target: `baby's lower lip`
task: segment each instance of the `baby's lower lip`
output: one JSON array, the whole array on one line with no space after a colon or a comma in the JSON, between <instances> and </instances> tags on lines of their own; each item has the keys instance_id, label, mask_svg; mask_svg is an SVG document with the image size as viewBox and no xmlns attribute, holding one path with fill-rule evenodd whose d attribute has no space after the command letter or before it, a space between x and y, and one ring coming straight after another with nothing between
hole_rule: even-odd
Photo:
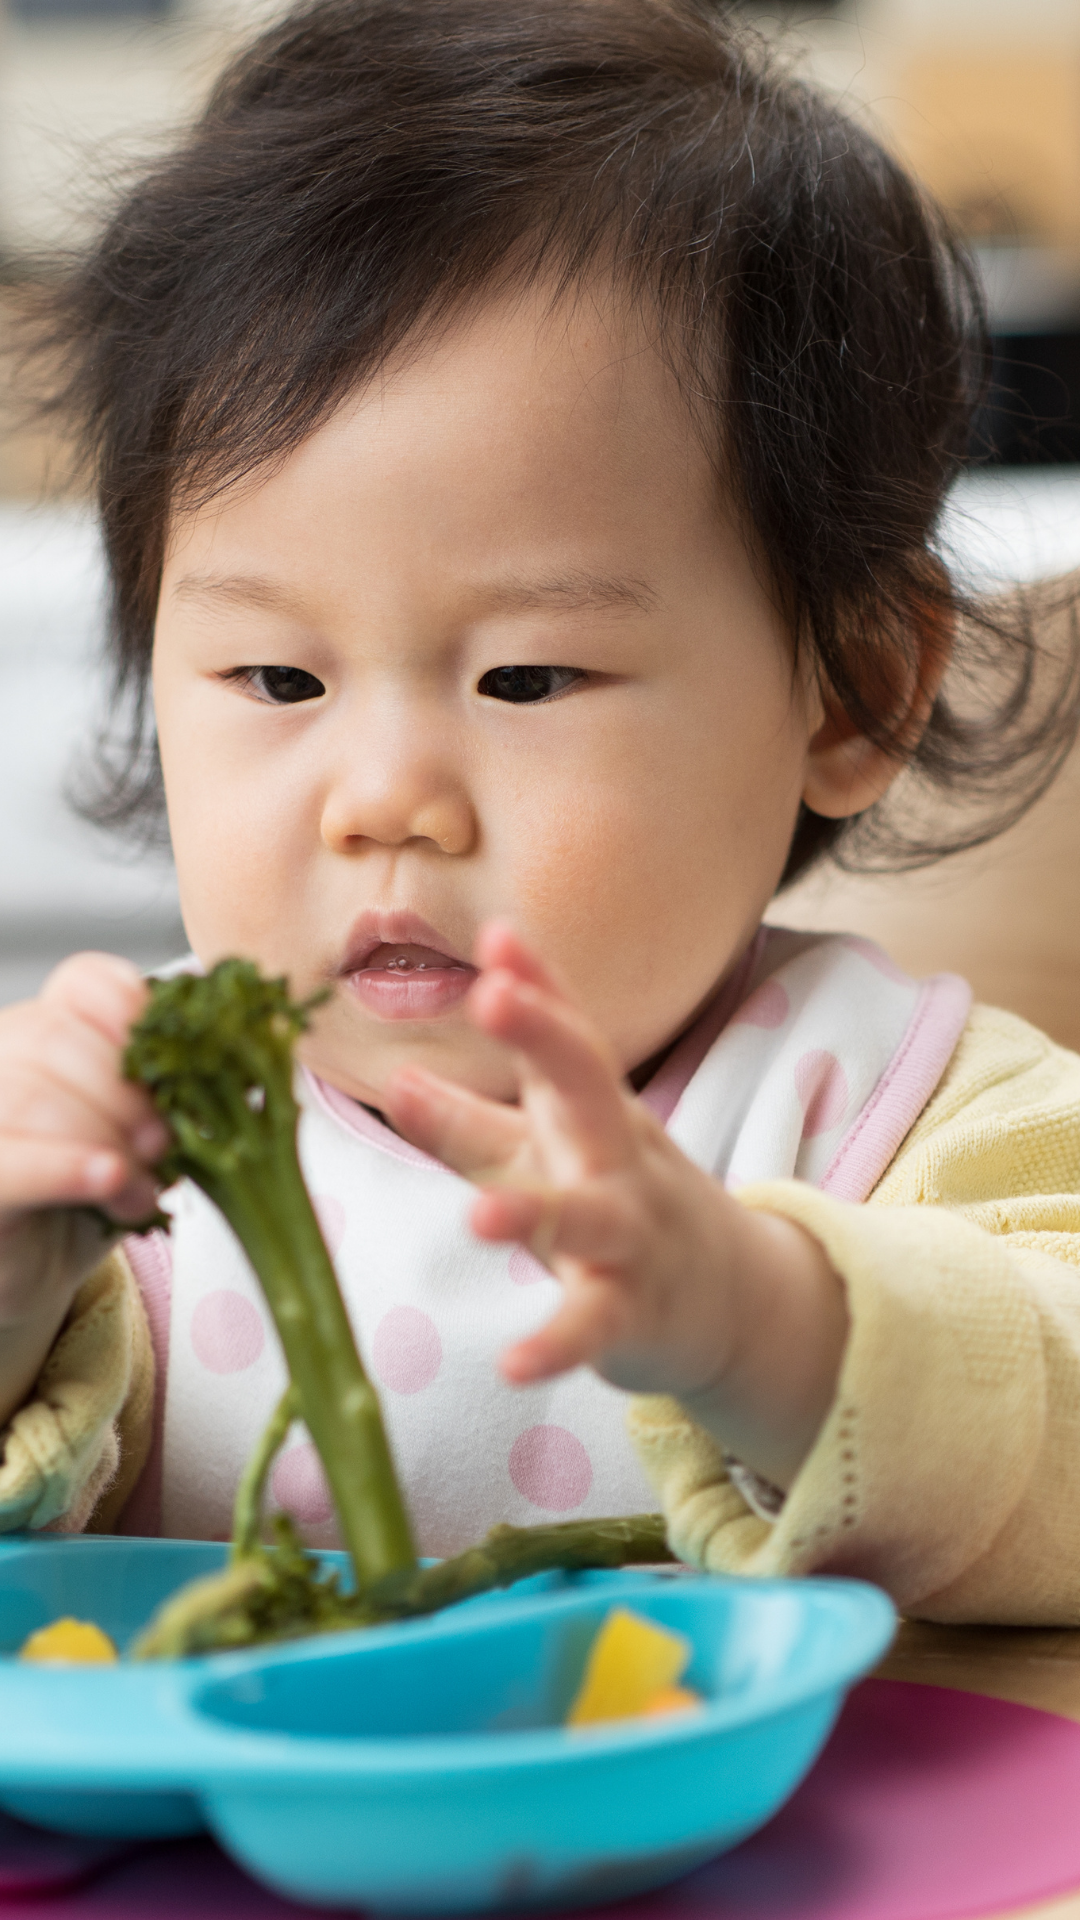
<instances>
[{"instance_id":1,"label":"baby's lower lip","mask_svg":"<svg viewBox=\"0 0 1080 1920\"><path fill-rule=\"evenodd\" d=\"M366 1008L386 1020L420 1020L431 1019L457 1005L464 998L476 977L477 969L448 962L442 966L429 963L401 970L390 967L367 967L346 975L346 984Z\"/></svg>"}]
</instances>

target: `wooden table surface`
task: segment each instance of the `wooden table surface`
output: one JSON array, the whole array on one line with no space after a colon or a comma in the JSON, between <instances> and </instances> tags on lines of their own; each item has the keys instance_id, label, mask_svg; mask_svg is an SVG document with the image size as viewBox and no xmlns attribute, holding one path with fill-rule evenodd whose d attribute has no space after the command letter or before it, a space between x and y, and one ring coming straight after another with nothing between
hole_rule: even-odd
<instances>
[{"instance_id":1,"label":"wooden table surface","mask_svg":"<svg viewBox=\"0 0 1080 1920\"><path fill-rule=\"evenodd\" d=\"M956 1688L1052 1711L1080 1722L1080 1630L949 1628L904 1621L891 1651L877 1671L880 1677ZM1074 1893L1039 1906L1008 1910L1010 1920L1080 1920L1080 1887Z\"/></svg>"}]
</instances>

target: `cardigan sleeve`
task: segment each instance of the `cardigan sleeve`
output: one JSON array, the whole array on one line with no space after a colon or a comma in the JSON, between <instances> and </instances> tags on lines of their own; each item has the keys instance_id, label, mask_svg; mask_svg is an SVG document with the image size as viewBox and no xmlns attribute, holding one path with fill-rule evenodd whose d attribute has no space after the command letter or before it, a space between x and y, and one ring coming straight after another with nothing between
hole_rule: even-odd
<instances>
[{"instance_id":1,"label":"cardigan sleeve","mask_svg":"<svg viewBox=\"0 0 1080 1920\"><path fill-rule=\"evenodd\" d=\"M850 1206L791 1180L740 1189L742 1203L795 1220L820 1241L847 1288L851 1327L833 1405L773 1525L751 1510L724 1469L722 1449L671 1399L643 1395L631 1406L631 1432L663 1503L674 1549L692 1562L709 1569L756 1574L849 1573L878 1581L907 1613L934 1620L1042 1625L1080 1623L1080 1060L1011 1015L976 1008L938 1090L866 1205Z\"/></svg>"},{"instance_id":2,"label":"cardigan sleeve","mask_svg":"<svg viewBox=\"0 0 1080 1920\"><path fill-rule=\"evenodd\" d=\"M644 1396L631 1404L631 1430L662 1500L674 1549L698 1566L748 1573L848 1572L879 1580L906 1611L938 1621L1080 1624L1080 1060L1009 1015L976 1009L943 1081L868 1203L853 1208L794 1181L742 1189L742 1203L787 1215L820 1239L848 1288L851 1328L833 1406L774 1523L752 1510L725 1472L721 1448L671 1400ZM0 1436L0 1528L105 1529L119 1513L141 1470L150 1440L154 1366L145 1316L128 1260L116 1248L85 1281L29 1400Z\"/></svg>"},{"instance_id":3,"label":"cardigan sleeve","mask_svg":"<svg viewBox=\"0 0 1080 1920\"><path fill-rule=\"evenodd\" d=\"M153 1358L148 1327L135 1279L121 1248L115 1248L83 1282L26 1404L16 1412L0 1436L0 1530L106 1531L120 1512L145 1463L150 1444L153 1395Z\"/></svg>"}]
</instances>

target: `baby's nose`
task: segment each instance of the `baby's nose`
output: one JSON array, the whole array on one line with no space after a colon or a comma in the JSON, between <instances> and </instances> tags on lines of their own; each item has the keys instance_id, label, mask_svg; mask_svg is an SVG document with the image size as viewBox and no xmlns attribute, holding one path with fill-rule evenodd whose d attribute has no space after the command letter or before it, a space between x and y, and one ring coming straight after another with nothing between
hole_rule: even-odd
<instances>
[{"instance_id":1,"label":"baby's nose","mask_svg":"<svg viewBox=\"0 0 1080 1920\"><path fill-rule=\"evenodd\" d=\"M326 797L321 824L322 841L333 852L353 852L363 842L396 847L413 840L428 841L447 855L460 856L470 853L476 844L477 830L475 815L467 794L456 782L445 776L426 780L338 783Z\"/></svg>"}]
</instances>

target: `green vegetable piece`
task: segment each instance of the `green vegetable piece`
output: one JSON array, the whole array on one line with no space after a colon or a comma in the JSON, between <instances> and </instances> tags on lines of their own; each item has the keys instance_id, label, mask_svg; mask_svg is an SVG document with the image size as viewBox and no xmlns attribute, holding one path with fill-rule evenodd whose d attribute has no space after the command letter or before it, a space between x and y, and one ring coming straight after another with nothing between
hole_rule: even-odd
<instances>
[{"instance_id":1,"label":"green vegetable piece","mask_svg":"<svg viewBox=\"0 0 1080 1920\"><path fill-rule=\"evenodd\" d=\"M377 1396L364 1373L333 1269L301 1172L296 1147L298 1109L293 1092L292 1046L325 994L297 1005L283 979L264 979L249 961L229 958L207 973L152 981L150 1005L132 1031L124 1062L127 1076L146 1085L175 1138L159 1169L168 1183L186 1175L199 1185L234 1229L262 1285L282 1344L297 1406L324 1464L345 1546L353 1561L358 1591L390 1595L415 1575L416 1561L407 1514L398 1488Z\"/></svg>"},{"instance_id":2,"label":"green vegetable piece","mask_svg":"<svg viewBox=\"0 0 1080 1920\"><path fill-rule=\"evenodd\" d=\"M152 982L150 1004L131 1036L124 1063L129 1077L146 1084L175 1138L158 1171L168 1183L187 1175L199 1185L232 1225L262 1284L284 1348L290 1382L243 1474L236 1498L231 1562L223 1572L188 1584L163 1605L133 1650L137 1659L177 1658L426 1614L544 1570L612 1567L671 1561L661 1514L522 1527L497 1526L473 1549L423 1570L418 1567L374 1389L363 1372L333 1270L295 1152L298 1110L292 1090L292 1047L323 995L300 1005L291 1001L285 980L264 980L253 963L231 958L208 973ZM273 1542L263 1543L262 1496L273 1459L296 1418L304 1418L324 1466L357 1581L353 1592L303 1548L286 1516L275 1516Z\"/></svg>"},{"instance_id":3,"label":"green vegetable piece","mask_svg":"<svg viewBox=\"0 0 1080 1920\"><path fill-rule=\"evenodd\" d=\"M427 1614L542 1572L596 1570L674 1562L676 1557L668 1547L663 1514L643 1514L516 1527L505 1523L494 1526L479 1544L420 1571L401 1597L396 1616Z\"/></svg>"},{"instance_id":4,"label":"green vegetable piece","mask_svg":"<svg viewBox=\"0 0 1080 1920\"><path fill-rule=\"evenodd\" d=\"M381 1603L372 1596L343 1592L337 1574L324 1571L316 1557L302 1549L285 1515L275 1518L276 1541L234 1556L225 1571L191 1582L166 1601L133 1649L135 1659L179 1658L319 1633L371 1627L399 1619L428 1614L537 1573L672 1562L661 1515L640 1515L518 1528L503 1524L492 1529L480 1544L451 1559L420 1570L407 1588Z\"/></svg>"}]
</instances>

